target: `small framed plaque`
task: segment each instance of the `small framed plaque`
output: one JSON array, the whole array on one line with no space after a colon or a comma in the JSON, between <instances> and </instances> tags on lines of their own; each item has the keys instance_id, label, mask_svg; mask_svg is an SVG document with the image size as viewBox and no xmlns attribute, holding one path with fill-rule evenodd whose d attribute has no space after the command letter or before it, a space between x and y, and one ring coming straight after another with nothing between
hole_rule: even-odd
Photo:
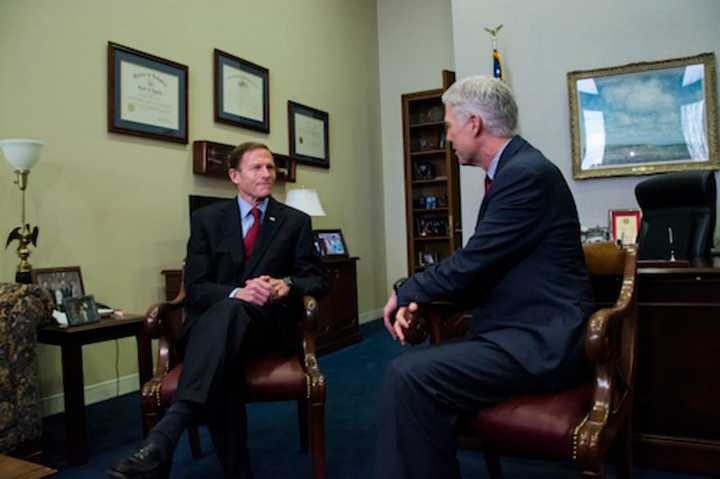
<instances>
[{"instance_id":1,"label":"small framed plaque","mask_svg":"<svg viewBox=\"0 0 720 479\"><path fill-rule=\"evenodd\" d=\"M108 130L111 132L156 139L184 144L188 144L188 67L171 61L111 42L108 42Z\"/></svg>"},{"instance_id":2,"label":"small framed plaque","mask_svg":"<svg viewBox=\"0 0 720 479\"><path fill-rule=\"evenodd\" d=\"M630 210L609 210L611 237L612 241L619 241L622 245L635 244L640 226L641 215L639 210L630 209Z\"/></svg>"},{"instance_id":3,"label":"small framed plaque","mask_svg":"<svg viewBox=\"0 0 720 479\"><path fill-rule=\"evenodd\" d=\"M300 163L326 168L330 168L329 159L329 117L328 113L290 101L288 101L289 147L291 157L295 159Z\"/></svg>"}]
</instances>

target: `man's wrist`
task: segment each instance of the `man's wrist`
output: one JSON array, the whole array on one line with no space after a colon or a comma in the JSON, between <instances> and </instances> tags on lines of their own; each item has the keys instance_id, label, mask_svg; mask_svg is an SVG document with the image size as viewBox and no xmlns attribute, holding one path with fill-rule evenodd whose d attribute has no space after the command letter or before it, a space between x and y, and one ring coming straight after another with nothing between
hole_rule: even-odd
<instances>
[{"instance_id":1,"label":"man's wrist","mask_svg":"<svg viewBox=\"0 0 720 479\"><path fill-rule=\"evenodd\" d=\"M282 280L288 288L290 290L292 290L294 285L294 283L291 277L289 276L285 276L287 277L282 278Z\"/></svg>"}]
</instances>

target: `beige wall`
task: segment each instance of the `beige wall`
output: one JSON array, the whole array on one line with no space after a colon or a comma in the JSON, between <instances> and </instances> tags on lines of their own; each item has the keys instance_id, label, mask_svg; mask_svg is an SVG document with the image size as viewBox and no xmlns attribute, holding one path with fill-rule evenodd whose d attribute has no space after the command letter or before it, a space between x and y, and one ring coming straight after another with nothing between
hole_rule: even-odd
<instances>
[{"instance_id":1,"label":"beige wall","mask_svg":"<svg viewBox=\"0 0 720 479\"><path fill-rule=\"evenodd\" d=\"M318 189L328 216L314 219L315 228L342 228L352 254L359 256L360 311L364 319L374 316L385 298L384 230L380 151L377 22L375 1L303 0L183 2L176 1L2 0L0 12L0 138L38 138L48 143L31 175L28 193L28 221L40 226L39 245L30 259L35 267L81 265L86 290L101 301L137 313L162 297L161 269L178 267L183 256L188 229L187 194L233 195L231 185L218 180L199 178L191 174L191 146L154 141L106 132L107 41L113 41L189 66L189 140L205 139L235 144L248 140L264 141L275 151L288 152L286 103L288 98L330 113L330 171L300 165L297 184ZM214 123L212 106L212 48L218 48L270 69L271 133L267 135ZM86 385L115 379L115 348L111 342L84 348ZM0 166L0 234L4 235L19 222L20 196L12 182L11 170L2 159ZM61 392L60 355L56 347L40 347L41 394L46 397ZM119 377L136 372L135 343L127 338L119 344ZM11 280L17 260L13 251L0 252L0 280ZM280 185L276 194L282 199L286 187Z\"/></svg>"},{"instance_id":2,"label":"beige wall","mask_svg":"<svg viewBox=\"0 0 720 479\"><path fill-rule=\"evenodd\" d=\"M450 12L450 0L378 0L378 20L382 129L383 177L384 182L386 273L388 287L397 279L407 275L407 257L401 98L402 94L442 87L441 71L445 69L454 70L454 63L452 26Z\"/></svg>"}]
</instances>

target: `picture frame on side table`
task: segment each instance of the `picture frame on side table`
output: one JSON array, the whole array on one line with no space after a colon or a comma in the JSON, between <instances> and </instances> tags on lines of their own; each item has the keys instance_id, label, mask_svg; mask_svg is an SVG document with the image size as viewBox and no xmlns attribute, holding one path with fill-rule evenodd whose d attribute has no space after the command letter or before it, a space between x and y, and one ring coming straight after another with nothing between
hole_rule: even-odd
<instances>
[{"instance_id":1,"label":"picture frame on side table","mask_svg":"<svg viewBox=\"0 0 720 479\"><path fill-rule=\"evenodd\" d=\"M184 65L108 41L108 132L124 134L184 144L188 144L188 67Z\"/></svg>"},{"instance_id":2,"label":"picture frame on side table","mask_svg":"<svg viewBox=\"0 0 720 479\"><path fill-rule=\"evenodd\" d=\"M93 323L99 321L100 317L97 306L93 295L88 295L84 296L65 298L65 311L68 323L71 326Z\"/></svg>"},{"instance_id":3,"label":"picture frame on side table","mask_svg":"<svg viewBox=\"0 0 720 479\"><path fill-rule=\"evenodd\" d=\"M340 229L325 229L323 230L314 230L313 235L314 233L316 247L319 252L320 256L327 257L348 257L349 255L348 249L342 233Z\"/></svg>"},{"instance_id":4,"label":"picture frame on side table","mask_svg":"<svg viewBox=\"0 0 720 479\"><path fill-rule=\"evenodd\" d=\"M612 241L619 241L622 245L635 244L640 227L641 215L640 211L635 209L619 209L617 210L609 210L610 227L611 237Z\"/></svg>"},{"instance_id":5,"label":"picture frame on side table","mask_svg":"<svg viewBox=\"0 0 720 479\"><path fill-rule=\"evenodd\" d=\"M700 55L653 62L645 62L592 70L568 72L567 76L569 92L573 171L574 178L579 180L600 177L644 175L672 171L720 169L718 150L717 95L715 58L713 52Z\"/></svg>"},{"instance_id":6,"label":"picture frame on side table","mask_svg":"<svg viewBox=\"0 0 720 479\"><path fill-rule=\"evenodd\" d=\"M261 66L215 48L214 53L214 106L215 118L217 122L228 124L266 133L270 133L270 127L269 70Z\"/></svg>"},{"instance_id":7,"label":"picture frame on side table","mask_svg":"<svg viewBox=\"0 0 720 479\"><path fill-rule=\"evenodd\" d=\"M328 113L288 100L288 114L289 146L290 156L299 163L326 168L330 168L329 147L329 117Z\"/></svg>"},{"instance_id":8,"label":"picture frame on side table","mask_svg":"<svg viewBox=\"0 0 720 479\"><path fill-rule=\"evenodd\" d=\"M40 286L48 290L51 294L58 310L63 310L66 298L85 296L85 292L80 267L78 266L63 266L65 267L43 268L31 269L31 277L32 283Z\"/></svg>"}]
</instances>

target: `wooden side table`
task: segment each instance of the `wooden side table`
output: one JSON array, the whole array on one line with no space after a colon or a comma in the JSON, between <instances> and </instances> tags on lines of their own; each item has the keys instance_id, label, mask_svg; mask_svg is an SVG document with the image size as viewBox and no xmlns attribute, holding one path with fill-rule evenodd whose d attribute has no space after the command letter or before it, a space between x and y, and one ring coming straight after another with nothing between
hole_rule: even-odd
<instances>
[{"instance_id":1,"label":"wooden side table","mask_svg":"<svg viewBox=\"0 0 720 479\"><path fill-rule=\"evenodd\" d=\"M88 460L87 434L84 393L82 346L88 344L117 339L132 336L136 336L138 360L140 388L152 376L151 365L151 342L143 336L144 316L136 315L127 315L122 319L102 319L95 323L64 328L53 326L38 330L37 339L39 343L61 346L64 397L67 453L68 462L73 465L86 464Z\"/></svg>"}]
</instances>

